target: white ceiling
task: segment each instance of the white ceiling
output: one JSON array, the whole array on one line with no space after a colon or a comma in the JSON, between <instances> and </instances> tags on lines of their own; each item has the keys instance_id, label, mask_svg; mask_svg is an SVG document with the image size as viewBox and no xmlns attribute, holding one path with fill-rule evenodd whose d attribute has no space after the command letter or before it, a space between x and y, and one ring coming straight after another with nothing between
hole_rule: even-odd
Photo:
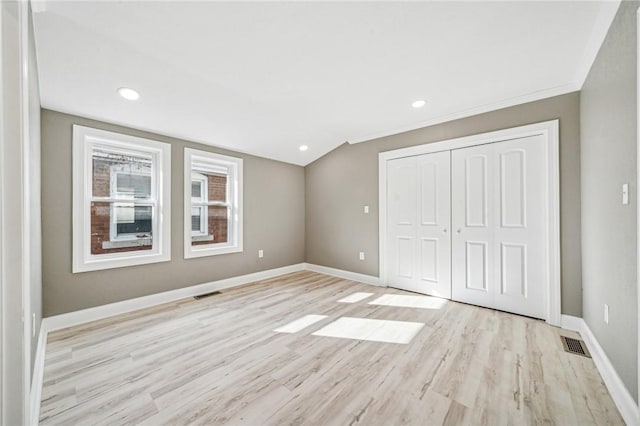
<instances>
[{"instance_id":1,"label":"white ceiling","mask_svg":"<svg viewBox=\"0 0 640 426\"><path fill-rule=\"evenodd\" d=\"M115 2L66 2L49 0L35 5L34 23L43 107L298 164L304 166L344 142L358 142L459 117L580 89L617 8L619 2L386 2L311 3ZM134 102L121 99L115 90L125 85L140 91L141 99ZM409 105L416 99L427 99L425 108L414 109ZM297 149L303 143L310 147L305 153Z\"/></svg>"}]
</instances>

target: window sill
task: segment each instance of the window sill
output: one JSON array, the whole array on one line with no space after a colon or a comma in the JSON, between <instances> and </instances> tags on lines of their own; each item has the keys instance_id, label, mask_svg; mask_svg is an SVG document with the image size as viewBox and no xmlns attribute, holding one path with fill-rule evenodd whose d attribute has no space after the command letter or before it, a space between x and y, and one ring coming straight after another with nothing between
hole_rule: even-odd
<instances>
[{"instance_id":1,"label":"window sill","mask_svg":"<svg viewBox=\"0 0 640 426\"><path fill-rule=\"evenodd\" d=\"M151 246L152 242L151 238L139 238L139 239L108 241L102 242L102 249L113 249L126 248L146 246Z\"/></svg>"},{"instance_id":2,"label":"window sill","mask_svg":"<svg viewBox=\"0 0 640 426\"><path fill-rule=\"evenodd\" d=\"M197 236L192 236L192 242L213 241L214 240L214 236L212 235L199 235Z\"/></svg>"},{"instance_id":3,"label":"window sill","mask_svg":"<svg viewBox=\"0 0 640 426\"><path fill-rule=\"evenodd\" d=\"M217 243L219 244L211 245L192 246L190 245L185 247L184 259L186 259L217 255L236 253L243 252L243 248L242 245L237 245L233 246L222 243Z\"/></svg>"}]
</instances>

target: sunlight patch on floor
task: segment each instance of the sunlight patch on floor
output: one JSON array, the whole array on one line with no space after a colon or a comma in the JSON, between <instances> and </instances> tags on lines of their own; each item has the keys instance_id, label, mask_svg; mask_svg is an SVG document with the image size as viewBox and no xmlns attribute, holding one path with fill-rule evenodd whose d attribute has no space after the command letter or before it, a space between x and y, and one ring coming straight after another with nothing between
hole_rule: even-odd
<instances>
[{"instance_id":1,"label":"sunlight patch on floor","mask_svg":"<svg viewBox=\"0 0 640 426\"><path fill-rule=\"evenodd\" d=\"M280 327L273 330L274 332L285 333L295 333L302 330L315 323L328 317L325 315L307 315L302 317Z\"/></svg>"},{"instance_id":2,"label":"sunlight patch on floor","mask_svg":"<svg viewBox=\"0 0 640 426\"><path fill-rule=\"evenodd\" d=\"M405 307L427 309L440 309L446 304L446 300L444 299L428 296L412 295L408 295L386 294L368 303L371 305L378 305L400 307Z\"/></svg>"},{"instance_id":3,"label":"sunlight patch on floor","mask_svg":"<svg viewBox=\"0 0 640 426\"><path fill-rule=\"evenodd\" d=\"M356 303L365 299L373 295L374 293L357 292L350 295L339 300L338 301L338 302L345 303Z\"/></svg>"},{"instance_id":4,"label":"sunlight patch on floor","mask_svg":"<svg viewBox=\"0 0 640 426\"><path fill-rule=\"evenodd\" d=\"M342 317L311 334L317 336L332 337L379 342L406 344L410 342L417 333L421 330L424 325L423 323L360 318Z\"/></svg>"}]
</instances>

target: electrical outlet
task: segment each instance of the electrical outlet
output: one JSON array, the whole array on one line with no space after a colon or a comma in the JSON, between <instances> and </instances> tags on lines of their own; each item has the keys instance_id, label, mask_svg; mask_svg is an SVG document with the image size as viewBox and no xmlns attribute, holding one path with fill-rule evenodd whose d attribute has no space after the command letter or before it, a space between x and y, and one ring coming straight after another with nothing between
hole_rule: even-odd
<instances>
[{"instance_id":1,"label":"electrical outlet","mask_svg":"<svg viewBox=\"0 0 640 426\"><path fill-rule=\"evenodd\" d=\"M625 183L625 184L622 185L622 204L624 205L628 205L629 203L629 185Z\"/></svg>"},{"instance_id":2,"label":"electrical outlet","mask_svg":"<svg viewBox=\"0 0 640 426\"><path fill-rule=\"evenodd\" d=\"M604 321L607 325L609 322L609 308L608 304L604 304Z\"/></svg>"},{"instance_id":3,"label":"electrical outlet","mask_svg":"<svg viewBox=\"0 0 640 426\"><path fill-rule=\"evenodd\" d=\"M258 258L263 258L264 256L264 252L261 248L259 251L258 249Z\"/></svg>"},{"instance_id":4,"label":"electrical outlet","mask_svg":"<svg viewBox=\"0 0 640 426\"><path fill-rule=\"evenodd\" d=\"M369 207L370 206L366 205L364 207L364 213L367 214L369 213Z\"/></svg>"},{"instance_id":5,"label":"electrical outlet","mask_svg":"<svg viewBox=\"0 0 640 426\"><path fill-rule=\"evenodd\" d=\"M365 253L363 252L359 252L359 260L365 260Z\"/></svg>"}]
</instances>

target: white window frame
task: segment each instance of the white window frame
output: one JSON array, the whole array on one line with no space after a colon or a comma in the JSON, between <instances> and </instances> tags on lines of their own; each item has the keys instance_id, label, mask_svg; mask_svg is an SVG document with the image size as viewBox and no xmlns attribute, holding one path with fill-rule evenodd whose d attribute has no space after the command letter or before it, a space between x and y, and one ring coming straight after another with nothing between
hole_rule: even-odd
<instances>
[{"instance_id":1,"label":"white window frame","mask_svg":"<svg viewBox=\"0 0 640 426\"><path fill-rule=\"evenodd\" d=\"M73 249L72 272L76 273L168 261L171 259L171 145L166 143L82 126L73 125ZM103 148L114 151L120 150L152 156L152 183L150 204L155 207L152 228L152 246L150 250L134 251L91 255L91 203L94 199L92 192L93 166L92 155L94 148ZM110 197L105 197L105 201L123 201Z\"/></svg>"},{"instance_id":2,"label":"white window frame","mask_svg":"<svg viewBox=\"0 0 640 426\"><path fill-rule=\"evenodd\" d=\"M243 159L189 148L185 148L184 153L184 259L224 254L242 252L243 246ZM205 163L213 169L217 167L223 167L228 170L227 181L227 203L207 201L207 205L229 205L227 242L223 243L206 244L193 246L192 241L191 217L192 207L191 186L193 175L199 173L198 169L193 168L194 161Z\"/></svg>"}]
</instances>

